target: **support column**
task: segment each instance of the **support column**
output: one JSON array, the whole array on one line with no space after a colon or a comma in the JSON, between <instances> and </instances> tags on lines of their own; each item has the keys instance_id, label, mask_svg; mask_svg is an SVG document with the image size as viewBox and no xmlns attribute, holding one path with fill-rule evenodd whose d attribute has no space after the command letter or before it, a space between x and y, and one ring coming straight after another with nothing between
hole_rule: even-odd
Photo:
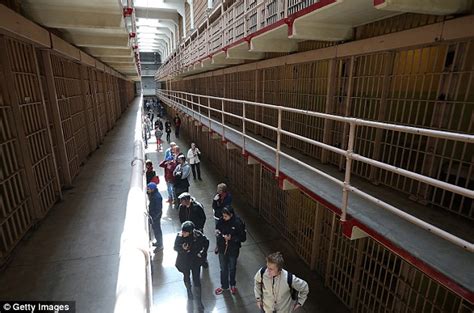
<instances>
[{"instance_id":1,"label":"support column","mask_svg":"<svg viewBox=\"0 0 474 313\"><path fill-rule=\"evenodd\" d=\"M387 52L384 56L384 69L382 81L382 88L378 114L377 121L382 122L385 120L385 115L387 104L387 98L390 88L391 78L390 76L393 70L394 54L393 52ZM374 148L372 156L372 159L376 160L380 160L382 151L381 148L382 137L384 130L377 128L375 131ZM373 184L378 185L378 178L379 168L371 165L369 179Z\"/></svg>"},{"instance_id":2,"label":"support column","mask_svg":"<svg viewBox=\"0 0 474 313\"><path fill-rule=\"evenodd\" d=\"M325 109L325 113L334 113L334 100L336 77L336 59L330 59L328 66L328 72L327 91ZM330 120L325 120L324 123L323 138L323 142L327 144L332 145L333 141L331 137L331 131L334 126L334 121ZM322 149L321 160L323 164L328 162L329 151Z\"/></svg>"},{"instance_id":3,"label":"support column","mask_svg":"<svg viewBox=\"0 0 474 313\"><path fill-rule=\"evenodd\" d=\"M80 85L82 97L82 109L84 113L85 126L87 134L87 138L88 154L92 151L90 139L90 132L88 120L87 100L87 96L84 89L84 80L83 67L85 67L85 65L79 65L80 67ZM87 70L87 68L84 69Z\"/></svg>"},{"instance_id":4,"label":"support column","mask_svg":"<svg viewBox=\"0 0 474 313\"><path fill-rule=\"evenodd\" d=\"M344 104L344 116L347 117L350 115L351 109L351 102L353 87L353 79L355 63L355 58L353 55L350 59L349 63L348 84L346 96ZM350 125L348 123L344 123L341 141L341 149L347 149L349 139L345 140L348 138ZM339 169L342 170L344 169L345 159L344 157L340 156L339 160ZM355 134L354 141L356 141L357 134Z\"/></svg>"},{"instance_id":5,"label":"support column","mask_svg":"<svg viewBox=\"0 0 474 313\"><path fill-rule=\"evenodd\" d=\"M316 205L315 221L313 229L313 240L311 258L310 265L310 269L312 270L316 270L316 266L317 260L321 258L320 252L321 238L321 232L320 234L321 227L323 223L323 213L324 207L323 209L319 203L320 202L316 202L317 206Z\"/></svg>"}]
</instances>

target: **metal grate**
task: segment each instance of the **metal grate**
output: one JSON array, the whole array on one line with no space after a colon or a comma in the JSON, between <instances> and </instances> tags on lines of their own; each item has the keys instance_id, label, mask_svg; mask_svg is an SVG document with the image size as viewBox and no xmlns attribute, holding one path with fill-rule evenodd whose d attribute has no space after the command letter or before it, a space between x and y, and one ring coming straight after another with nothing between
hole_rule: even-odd
<instances>
[{"instance_id":1,"label":"metal grate","mask_svg":"<svg viewBox=\"0 0 474 313\"><path fill-rule=\"evenodd\" d=\"M342 235L342 227L340 223L336 223L335 227L332 227L331 236L333 237L330 239L331 245L329 252L328 263L329 270L326 273L326 278L325 283L328 288L334 292L343 303L350 307L351 303L352 294L355 282L354 279L356 272L360 266L360 258L358 255L358 248L365 244L366 238L361 239L357 241L351 241Z\"/></svg>"},{"instance_id":2,"label":"metal grate","mask_svg":"<svg viewBox=\"0 0 474 313\"><path fill-rule=\"evenodd\" d=\"M32 201L28 191L26 174L21 159L15 156L21 155L20 144L15 125L15 118L11 103L11 96L5 83L5 73L2 65L0 68L0 129L0 159L2 166L0 173L0 192L2 196L0 199L0 260L3 260L32 224L33 220Z\"/></svg>"},{"instance_id":3,"label":"metal grate","mask_svg":"<svg viewBox=\"0 0 474 313\"><path fill-rule=\"evenodd\" d=\"M16 89L17 102L22 115L15 118L22 121L23 127L26 137L29 155L34 174L35 181L34 192L38 192L39 202L40 200L38 216L44 216L56 201L58 193L56 182L57 176L55 169L54 162L46 113L44 105L35 51L32 45L28 44L12 39L6 39L6 45L8 58Z\"/></svg>"}]
</instances>

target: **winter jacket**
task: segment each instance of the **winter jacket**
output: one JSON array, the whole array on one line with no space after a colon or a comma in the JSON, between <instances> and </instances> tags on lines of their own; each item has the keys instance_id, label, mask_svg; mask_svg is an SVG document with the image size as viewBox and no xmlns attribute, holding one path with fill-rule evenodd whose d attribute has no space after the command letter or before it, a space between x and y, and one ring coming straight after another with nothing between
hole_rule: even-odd
<instances>
[{"instance_id":1,"label":"winter jacket","mask_svg":"<svg viewBox=\"0 0 474 313\"><path fill-rule=\"evenodd\" d=\"M153 167L149 167L151 168L147 169L146 174L146 182L147 184L150 183L152 178L156 176L156 172L153 169Z\"/></svg>"},{"instance_id":2,"label":"winter jacket","mask_svg":"<svg viewBox=\"0 0 474 313\"><path fill-rule=\"evenodd\" d=\"M200 157L201 153L199 149L198 148L192 149L192 148L188 150L187 154L187 158L189 162L189 164L195 164L200 163Z\"/></svg>"},{"instance_id":3,"label":"winter jacket","mask_svg":"<svg viewBox=\"0 0 474 313\"><path fill-rule=\"evenodd\" d=\"M238 216L234 214L230 220L226 221L222 218L217 222L216 228L216 239L217 243L218 253L225 254L233 256L238 256L241 245L241 235L244 228L243 222L241 220ZM224 235L231 235L231 239L226 244L226 240L224 239Z\"/></svg>"},{"instance_id":4,"label":"winter jacket","mask_svg":"<svg viewBox=\"0 0 474 313\"><path fill-rule=\"evenodd\" d=\"M179 219L181 224L186 221L192 221L195 225L196 229L203 230L206 219L203 206L193 198L189 207L185 207L182 203L179 207Z\"/></svg>"},{"instance_id":5,"label":"winter jacket","mask_svg":"<svg viewBox=\"0 0 474 313\"><path fill-rule=\"evenodd\" d=\"M149 214L152 219L157 219L161 218L162 214L162 197L158 190L157 190L152 193L148 194L149 202Z\"/></svg>"},{"instance_id":6,"label":"winter jacket","mask_svg":"<svg viewBox=\"0 0 474 313\"><path fill-rule=\"evenodd\" d=\"M231 205L232 201L232 196L229 192L225 192L221 194L216 194L213 200L212 205L213 210L215 219L218 220L222 217L222 209L226 206Z\"/></svg>"},{"instance_id":7,"label":"winter jacket","mask_svg":"<svg viewBox=\"0 0 474 313\"><path fill-rule=\"evenodd\" d=\"M181 272L185 273L189 271L194 265L202 265L206 261L207 257L207 253L209 245L209 240L198 230L194 230L190 236L186 237L182 237L180 233L178 233L175 240L174 249L178 253L175 265L177 269ZM183 248L183 244L187 244L189 247L188 251Z\"/></svg>"},{"instance_id":8,"label":"winter jacket","mask_svg":"<svg viewBox=\"0 0 474 313\"><path fill-rule=\"evenodd\" d=\"M173 172L177 165L175 161L173 160L166 161L164 160L158 165L163 168L164 168L164 173L165 181L169 183L173 183L175 178L173 175Z\"/></svg>"},{"instance_id":9,"label":"winter jacket","mask_svg":"<svg viewBox=\"0 0 474 313\"><path fill-rule=\"evenodd\" d=\"M309 288L307 282L293 275L292 287L298 291L298 301L291 300L291 294L287 279L288 275L287 271L283 269L279 275L275 277L270 277L266 269L263 275L263 285L262 282L262 276L259 269L255 276L254 294L257 301L261 300L263 304L263 308L265 312L269 312L288 313L292 312L296 303L303 305L307 298L309 292ZM275 301L275 296L276 294L276 304Z\"/></svg>"}]
</instances>

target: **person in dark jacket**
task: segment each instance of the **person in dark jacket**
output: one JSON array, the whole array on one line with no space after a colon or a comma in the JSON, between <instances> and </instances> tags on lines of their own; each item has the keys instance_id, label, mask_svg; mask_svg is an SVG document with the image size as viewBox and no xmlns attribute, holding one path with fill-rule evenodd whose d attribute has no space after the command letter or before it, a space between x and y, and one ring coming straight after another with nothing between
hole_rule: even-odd
<instances>
[{"instance_id":1,"label":"person in dark jacket","mask_svg":"<svg viewBox=\"0 0 474 313\"><path fill-rule=\"evenodd\" d=\"M146 182L147 184L151 182L152 180L156 175L156 173L153 168L153 164L151 160L146 160L146 164L145 162L146 168Z\"/></svg>"},{"instance_id":2,"label":"person in dark jacket","mask_svg":"<svg viewBox=\"0 0 474 313\"><path fill-rule=\"evenodd\" d=\"M214 214L214 217L216 225L222 216L222 209L227 206L230 206L232 203L232 195L228 192L226 183L221 183L217 185L217 192L213 199L212 206Z\"/></svg>"},{"instance_id":3,"label":"person in dark jacket","mask_svg":"<svg viewBox=\"0 0 474 313\"><path fill-rule=\"evenodd\" d=\"M147 192L149 200L149 208L148 212L150 219L150 223L152 227L155 239L155 243L153 244L156 248L156 250L163 250L163 243L161 226L162 208L162 198L157 188L156 183L150 182L147 186Z\"/></svg>"},{"instance_id":4,"label":"person in dark jacket","mask_svg":"<svg viewBox=\"0 0 474 313\"><path fill-rule=\"evenodd\" d=\"M236 278L236 266L237 260L241 246L242 238L242 233L245 229L243 222L234 212L233 208L230 206L226 206L222 211L222 217L218 222L216 228L217 254L218 252L220 267L220 275L221 287L215 289L215 294L219 295L230 288L232 295L237 293L235 276Z\"/></svg>"},{"instance_id":5,"label":"person in dark jacket","mask_svg":"<svg viewBox=\"0 0 474 313\"><path fill-rule=\"evenodd\" d=\"M183 274L183 278L187 291L188 299L193 299L195 295L200 311L204 310L201 300L201 291L200 268L205 259L206 260L209 243L208 239L204 236L202 232L196 229L194 223L190 221L187 221L181 224L181 232L177 234L174 245L174 250L178 252L175 267ZM193 296L191 281L191 272L194 288L194 294Z\"/></svg>"},{"instance_id":6,"label":"person in dark jacket","mask_svg":"<svg viewBox=\"0 0 474 313\"><path fill-rule=\"evenodd\" d=\"M179 208L179 219L181 223L188 221L192 221L198 230L203 231L206 219L206 216L202 204L198 202L187 192L180 194L179 199L180 203Z\"/></svg>"},{"instance_id":7,"label":"person in dark jacket","mask_svg":"<svg viewBox=\"0 0 474 313\"><path fill-rule=\"evenodd\" d=\"M168 121L165 122L165 127L166 137L169 144L170 142L172 128L171 130L171 124L168 119Z\"/></svg>"},{"instance_id":8,"label":"person in dark jacket","mask_svg":"<svg viewBox=\"0 0 474 313\"><path fill-rule=\"evenodd\" d=\"M176 138L179 138L181 122L181 120L178 114L177 113L174 119L173 119L175 127L175 134Z\"/></svg>"},{"instance_id":9,"label":"person in dark jacket","mask_svg":"<svg viewBox=\"0 0 474 313\"><path fill-rule=\"evenodd\" d=\"M181 223L188 221L192 221L197 229L203 232L206 219L206 216L202 204L198 202L193 198L192 199L191 195L187 192L180 194L179 199L180 204L179 207L179 219ZM208 268L207 257L202 264L204 268Z\"/></svg>"}]
</instances>

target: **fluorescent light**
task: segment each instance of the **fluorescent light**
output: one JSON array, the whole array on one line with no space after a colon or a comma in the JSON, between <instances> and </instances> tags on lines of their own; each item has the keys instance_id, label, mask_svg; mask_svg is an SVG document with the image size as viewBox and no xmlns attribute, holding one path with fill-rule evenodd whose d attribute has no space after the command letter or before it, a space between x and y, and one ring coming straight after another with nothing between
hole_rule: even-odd
<instances>
[{"instance_id":1,"label":"fluorescent light","mask_svg":"<svg viewBox=\"0 0 474 313\"><path fill-rule=\"evenodd\" d=\"M144 26L157 27L159 24L160 23L158 19L146 18L140 18L136 20L136 25L140 27L140 26Z\"/></svg>"}]
</instances>

